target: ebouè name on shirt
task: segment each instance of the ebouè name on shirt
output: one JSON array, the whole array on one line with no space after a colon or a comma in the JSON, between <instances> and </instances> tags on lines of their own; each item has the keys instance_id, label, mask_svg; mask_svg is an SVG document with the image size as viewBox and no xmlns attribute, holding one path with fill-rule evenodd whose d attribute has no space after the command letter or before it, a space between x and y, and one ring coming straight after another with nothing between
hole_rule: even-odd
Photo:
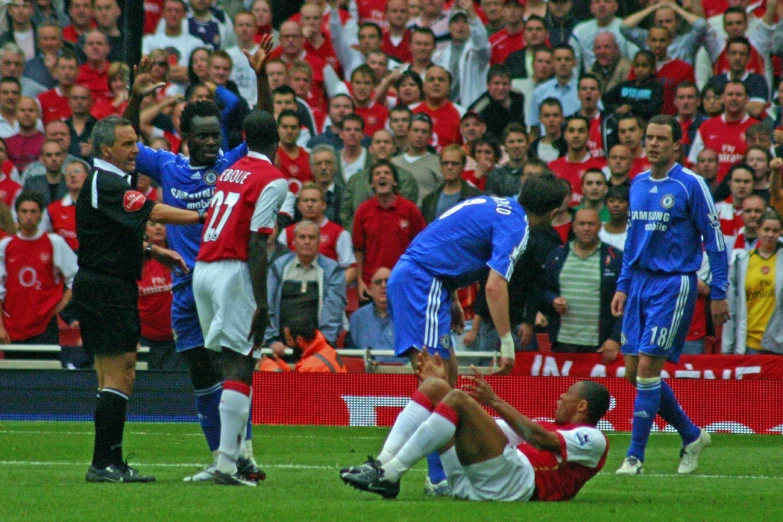
<instances>
[{"instance_id":1,"label":"ebou\u00e8 name on shirt","mask_svg":"<svg viewBox=\"0 0 783 522\"><path fill-rule=\"evenodd\" d=\"M228 169L220 175L218 179L219 181L243 185L246 180L251 174L250 172L241 170L233 169Z\"/></svg>"}]
</instances>

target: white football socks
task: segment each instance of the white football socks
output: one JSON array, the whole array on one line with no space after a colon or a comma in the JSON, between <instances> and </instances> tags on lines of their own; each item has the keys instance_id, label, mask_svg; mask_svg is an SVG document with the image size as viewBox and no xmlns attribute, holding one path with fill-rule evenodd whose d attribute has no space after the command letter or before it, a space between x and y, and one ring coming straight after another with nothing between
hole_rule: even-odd
<instances>
[{"instance_id":1,"label":"white football socks","mask_svg":"<svg viewBox=\"0 0 783 522\"><path fill-rule=\"evenodd\" d=\"M405 443L421 424L425 422L431 415L431 409L427 408L412 398L396 419L388 435L378 459L383 464L391 460Z\"/></svg>"},{"instance_id":2,"label":"white football socks","mask_svg":"<svg viewBox=\"0 0 783 522\"><path fill-rule=\"evenodd\" d=\"M408 442L403 445L392 459L382 465L385 478L392 481L396 481L417 462L429 454L440 449L453 437L456 430L456 425L438 413L432 413L426 421L419 426Z\"/></svg>"},{"instance_id":3,"label":"white football socks","mask_svg":"<svg viewBox=\"0 0 783 522\"><path fill-rule=\"evenodd\" d=\"M240 450L246 431L246 426L250 410L250 396L233 389L228 389L224 386L219 407L221 424L221 433L219 451L216 467L219 471L231 475L237 472L236 462L240 455Z\"/></svg>"}]
</instances>

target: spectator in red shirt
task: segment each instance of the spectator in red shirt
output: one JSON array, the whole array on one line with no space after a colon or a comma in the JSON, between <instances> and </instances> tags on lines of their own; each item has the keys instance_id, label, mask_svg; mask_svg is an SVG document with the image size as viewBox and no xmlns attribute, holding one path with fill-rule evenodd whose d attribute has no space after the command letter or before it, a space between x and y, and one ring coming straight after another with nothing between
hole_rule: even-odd
<instances>
[{"instance_id":1,"label":"spectator in red shirt","mask_svg":"<svg viewBox=\"0 0 783 522\"><path fill-rule=\"evenodd\" d=\"M355 108L354 112L364 120L365 124L364 133L368 136L373 136L376 130L385 129L389 114L389 110L382 104L373 101L373 90L375 82L375 76L373 71L367 64L362 64L354 69L350 76Z\"/></svg>"},{"instance_id":2,"label":"spectator in red shirt","mask_svg":"<svg viewBox=\"0 0 783 522\"><path fill-rule=\"evenodd\" d=\"M69 14L71 21L71 25L65 27L63 31L63 38L68 41L74 44L78 43L80 36L84 33L97 26L93 18L92 4L91 0L71 0L69 10Z\"/></svg>"},{"instance_id":3,"label":"spectator in red shirt","mask_svg":"<svg viewBox=\"0 0 783 522\"><path fill-rule=\"evenodd\" d=\"M141 327L140 344L150 347L148 366L150 370L179 370L184 369L184 363L176 352L171 324L172 282L170 269L154 259L144 260L141 277L138 281L139 295L138 304ZM166 248L166 229L164 224L148 221L146 227L146 235L148 243Z\"/></svg>"},{"instance_id":4,"label":"spectator in red shirt","mask_svg":"<svg viewBox=\"0 0 783 522\"><path fill-rule=\"evenodd\" d=\"M410 62L412 58L410 47L410 29L407 28L408 16L408 6L406 0L388 0L385 15L388 26L382 35L381 50L394 59L400 62Z\"/></svg>"},{"instance_id":5,"label":"spectator in red shirt","mask_svg":"<svg viewBox=\"0 0 783 522\"><path fill-rule=\"evenodd\" d=\"M642 141L644 134L644 125L641 117L627 114L618 119L618 132L619 143L628 147L631 151L633 162L628 176L632 179L638 174L651 168L650 163L647 158L645 150L642 145Z\"/></svg>"},{"instance_id":6,"label":"spectator in red shirt","mask_svg":"<svg viewBox=\"0 0 783 522\"><path fill-rule=\"evenodd\" d=\"M78 268L76 256L61 237L51 234L45 234L38 231L45 205L41 195L24 191L17 199L15 207L19 225L19 234L4 238L0 243L0 344L59 344L59 334L56 317L71 300L71 284Z\"/></svg>"},{"instance_id":7,"label":"spectator in red shirt","mask_svg":"<svg viewBox=\"0 0 783 522\"><path fill-rule=\"evenodd\" d=\"M424 80L424 89L425 102L413 109L414 114L423 113L429 115L433 122L433 146L439 151L448 144L461 144L460 124L462 116L465 112L463 108L449 101L450 86L451 82L450 75L445 68L438 66L432 66L427 71Z\"/></svg>"},{"instance_id":8,"label":"spectator in red shirt","mask_svg":"<svg viewBox=\"0 0 783 522\"><path fill-rule=\"evenodd\" d=\"M288 109L282 111L278 117L279 147L275 159L275 164L288 179L289 191L295 195L298 194L303 184L312 181L312 175L309 162L309 154L304 148L297 146L297 141L301 132L301 122L297 113L293 110Z\"/></svg>"},{"instance_id":9,"label":"spectator in red shirt","mask_svg":"<svg viewBox=\"0 0 783 522\"><path fill-rule=\"evenodd\" d=\"M108 59L111 49L109 45L108 37L97 29L86 32L83 50L86 56L86 62L79 67L79 72L77 78L77 83L85 86L90 89L94 97L110 97L110 92L108 82L108 71L110 64Z\"/></svg>"},{"instance_id":10,"label":"spectator in red shirt","mask_svg":"<svg viewBox=\"0 0 783 522\"><path fill-rule=\"evenodd\" d=\"M0 138L0 173L0 201L7 206L9 210L14 207L14 202L19 193L22 191L22 187L16 180L20 179L19 172L8 159L6 141Z\"/></svg>"},{"instance_id":11,"label":"spectator in red shirt","mask_svg":"<svg viewBox=\"0 0 783 522\"><path fill-rule=\"evenodd\" d=\"M668 54L668 48L673 37L667 28L655 26L649 30L647 38L647 47L655 56L656 60L657 78L663 85L664 93L662 113L674 116L677 112L674 101L676 86L685 81L695 82L694 68L683 60L671 58Z\"/></svg>"},{"instance_id":12,"label":"spectator in red shirt","mask_svg":"<svg viewBox=\"0 0 783 522\"><path fill-rule=\"evenodd\" d=\"M54 72L54 77L57 83L54 88L40 94L37 99L42 111L42 120L45 125L54 120L63 120L67 118L71 115L71 110L68 104L68 97L71 87L75 84L78 72L78 62L76 56L69 51L65 51L57 57Z\"/></svg>"},{"instance_id":13,"label":"spectator in red shirt","mask_svg":"<svg viewBox=\"0 0 783 522\"><path fill-rule=\"evenodd\" d=\"M512 52L520 50L524 47L524 24L525 20L524 15L525 5L518 0L505 0L502 9L503 18L505 21L505 27L492 35L489 39L492 48L491 65L503 63Z\"/></svg>"},{"instance_id":14,"label":"spectator in red shirt","mask_svg":"<svg viewBox=\"0 0 783 522\"><path fill-rule=\"evenodd\" d=\"M426 225L423 216L414 203L403 198L397 194L398 177L395 166L389 160L380 160L374 164L370 171L371 183L375 196L358 207L354 221L353 242L360 276L358 280L359 298L368 299L367 289L376 270L381 267L393 267L415 237Z\"/></svg>"},{"instance_id":15,"label":"spectator in red shirt","mask_svg":"<svg viewBox=\"0 0 783 522\"><path fill-rule=\"evenodd\" d=\"M83 161L72 161L65 168L65 184L69 193L64 197L50 204L47 208L47 212L52 232L62 237L74 252L78 252L78 240L76 234L76 221L75 206L89 172L89 167Z\"/></svg>"},{"instance_id":16,"label":"spectator in red shirt","mask_svg":"<svg viewBox=\"0 0 783 522\"><path fill-rule=\"evenodd\" d=\"M571 116L566 120L565 137L568 148L566 155L549 163L549 167L558 177L568 180L572 187L572 196L571 205L576 206L580 204L583 196L581 192L582 176L590 168L602 169L605 165L603 159L595 158L590 155L587 145L589 134L589 123L587 119L581 116Z\"/></svg>"},{"instance_id":17,"label":"spectator in red shirt","mask_svg":"<svg viewBox=\"0 0 783 522\"><path fill-rule=\"evenodd\" d=\"M695 83L686 81L681 83L676 86L675 91L674 103L677 110L676 118L681 125L683 138L683 153L687 157L699 126L708 118L698 110L700 101L698 88Z\"/></svg>"},{"instance_id":18,"label":"spectator in red shirt","mask_svg":"<svg viewBox=\"0 0 783 522\"><path fill-rule=\"evenodd\" d=\"M17 120L19 124L19 133L11 137L6 140L9 158L19 171L23 171L27 166L38 158L45 139L44 135L37 128L39 112L38 105L34 99L27 97L21 97L17 106Z\"/></svg>"}]
</instances>

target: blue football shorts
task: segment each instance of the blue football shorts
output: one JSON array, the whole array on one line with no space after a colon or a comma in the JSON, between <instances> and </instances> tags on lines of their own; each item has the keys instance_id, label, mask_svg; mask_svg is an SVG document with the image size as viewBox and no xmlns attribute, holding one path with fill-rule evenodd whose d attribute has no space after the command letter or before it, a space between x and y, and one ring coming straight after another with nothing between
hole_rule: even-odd
<instances>
[{"instance_id":1,"label":"blue football shorts","mask_svg":"<svg viewBox=\"0 0 783 522\"><path fill-rule=\"evenodd\" d=\"M192 284L192 280L173 289L173 295L171 311L171 316L172 328L175 334L175 344L177 352L182 352L197 347L204 347L204 338L202 333L193 292Z\"/></svg>"}]
</instances>

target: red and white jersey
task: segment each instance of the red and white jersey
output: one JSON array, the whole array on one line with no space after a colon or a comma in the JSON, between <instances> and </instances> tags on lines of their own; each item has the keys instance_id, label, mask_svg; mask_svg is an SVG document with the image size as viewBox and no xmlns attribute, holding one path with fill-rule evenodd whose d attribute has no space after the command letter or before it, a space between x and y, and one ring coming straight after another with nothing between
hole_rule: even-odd
<instances>
[{"instance_id":1,"label":"red and white jersey","mask_svg":"<svg viewBox=\"0 0 783 522\"><path fill-rule=\"evenodd\" d=\"M409 42L411 30L407 28L404 34L399 41L395 44L396 38L393 38L388 31L384 31L381 44L381 50L389 56L401 63L408 63L412 61L412 54L410 50Z\"/></svg>"},{"instance_id":2,"label":"red and white jersey","mask_svg":"<svg viewBox=\"0 0 783 522\"><path fill-rule=\"evenodd\" d=\"M171 324L172 278L170 269L153 259L144 262L141 279L138 280L139 297L138 304L141 327L141 336L154 341L169 341L173 339L173 333Z\"/></svg>"},{"instance_id":3,"label":"red and white jersey","mask_svg":"<svg viewBox=\"0 0 783 522\"><path fill-rule=\"evenodd\" d=\"M66 195L65 197L51 204L47 207L47 211L51 224L51 231L63 238L72 250L77 251L79 246L76 231L76 207L70 195Z\"/></svg>"},{"instance_id":4,"label":"red and white jersey","mask_svg":"<svg viewBox=\"0 0 783 522\"><path fill-rule=\"evenodd\" d=\"M717 116L704 121L698 129L689 154L688 160L695 165L698 160L698 154L706 148L714 150L718 153L719 166L717 176L717 183L721 182L728 172L731 166L741 161L747 149L745 134L747 128L759 121L746 114L741 120L734 122L727 122L724 115Z\"/></svg>"},{"instance_id":5,"label":"red and white jersey","mask_svg":"<svg viewBox=\"0 0 783 522\"><path fill-rule=\"evenodd\" d=\"M18 183L10 178L11 177L3 172L0 172L0 201L4 202L10 209L14 209L14 203L17 197L22 190L22 186Z\"/></svg>"},{"instance_id":6,"label":"red and white jersey","mask_svg":"<svg viewBox=\"0 0 783 522\"><path fill-rule=\"evenodd\" d=\"M309 153L303 148L299 147L297 157L293 158L287 154L283 148L279 146L276 156L276 165L287 179L288 183L288 190L293 194L297 196L303 184L312 181L312 176L309 158Z\"/></svg>"},{"instance_id":7,"label":"red and white jersey","mask_svg":"<svg viewBox=\"0 0 783 522\"><path fill-rule=\"evenodd\" d=\"M44 125L55 120L64 120L70 117L72 114L67 95L63 94L59 87L55 87L38 95L37 99L41 110L41 118Z\"/></svg>"},{"instance_id":8,"label":"red and white jersey","mask_svg":"<svg viewBox=\"0 0 783 522\"><path fill-rule=\"evenodd\" d=\"M354 112L362 118L365 122L364 131L365 135L372 137L377 130L382 130L386 128L386 124L389 116L389 109L382 104L371 101L368 107L356 107Z\"/></svg>"},{"instance_id":9,"label":"red and white jersey","mask_svg":"<svg viewBox=\"0 0 783 522\"><path fill-rule=\"evenodd\" d=\"M366 22L371 22L376 24L382 28L386 27L388 23L385 18L385 15L387 0L363 0L357 3L359 21L358 21L360 25Z\"/></svg>"},{"instance_id":10,"label":"red and white jersey","mask_svg":"<svg viewBox=\"0 0 783 522\"><path fill-rule=\"evenodd\" d=\"M62 296L65 287L70 288L74 277L78 269L76 255L61 237L53 234L38 233L34 238L24 238L19 235L9 236L0 240L0 298L3 302L3 318L5 327L12 341L21 341L41 334L45 331Z\"/></svg>"},{"instance_id":11,"label":"red and white jersey","mask_svg":"<svg viewBox=\"0 0 783 522\"><path fill-rule=\"evenodd\" d=\"M525 43L523 30L513 35L509 35L507 29L503 28L490 36L489 40L491 47L491 65L502 63L507 59L510 54L523 48Z\"/></svg>"},{"instance_id":12,"label":"red and white jersey","mask_svg":"<svg viewBox=\"0 0 783 522\"><path fill-rule=\"evenodd\" d=\"M568 161L568 155L563 156L549 163L548 166L558 177L568 180L572 187L572 197L571 206L577 206L581 203L583 196L581 191L582 177L587 170L591 168L603 169L606 166L604 158L593 158L588 151L580 162L572 162Z\"/></svg>"},{"instance_id":13,"label":"red and white jersey","mask_svg":"<svg viewBox=\"0 0 783 522\"><path fill-rule=\"evenodd\" d=\"M763 56L758 52L754 46L751 46L751 53L750 60L746 68L747 72L755 73L765 76L767 73ZM727 50L725 46L723 50L713 65L713 74L718 75L728 73L730 72L730 67L727 55Z\"/></svg>"},{"instance_id":14,"label":"red and white jersey","mask_svg":"<svg viewBox=\"0 0 783 522\"><path fill-rule=\"evenodd\" d=\"M248 257L247 248L251 232L271 234L274 228L277 215L288 193L288 184L282 173L269 160L265 155L255 152L248 152L248 154L219 175L215 187L215 192L210 202L197 261L210 262L222 260L234 260L247 261Z\"/></svg>"},{"instance_id":15,"label":"red and white jersey","mask_svg":"<svg viewBox=\"0 0 783 522\"><path fill-rule=\"evenodd\" d=\"M745 225L742 219L742 209L735 207L732 196L730 196L725 200L715 203L715 207L718 214L721 230L728 245L734 245L737 236Z\"/></svg>"},{"instance_id":16,"label":"red and white jersey","mask_svg":"<svg viewBox=\"0 0 783 522\"><path fill-rule=\"evenodd\" d=\"M353 245L351 235L342 227L324 217L322 222L319 224L320 230L320 236L319 253L337 262L344 268L348 268L356 264L356 258L353 249ZM295 251L294 239L295 223L285 229L278 237L278 242L283 245L286 245L291 251Z\"/></svg>"},{"instance_id":17,"label":"red and white jersey","mask_svg":"<svg viewBox=\"0 0 783 522\"><path fill-rule=\"evenodd\" d=\"M423 113L429 115L433 122L433 136L431 145L435 147L439 153L444 147L450 144L462 145L462 136L460 130L460 125L461 119L465 112L465 109L449 101L437 108L433 108L424 102L412 109L413 114Z\"/></svg>"},{"instance_id":18,"label":"red and white jersey","mask_svg":"<svg viewBox=\"0 0 783 522\"><path fill-rule=\"evenodd\" d=\"M651 164L645 153L643 151L643 156L634 158L631 168L629 171L629 179L633 179L637 175L641 173L651 169Z\"/></svg>"},{"instance_id":19,"label":"red and white jersey","mask_svg":"<svg viewBox=\"0 0 783 522\"><path fill-rule=\"evenodd\" d=\"M605 156L602 129L602 120L601 113L597 112L595 116L589 120L590 125L589 130L589 135L587 145L589 151L592 157L597 158L604 158Z\"/></svg>"},{"instance_id":20,"label":"red and white jersey","mask_svg":"<svg viewBox=\"0 0 783 522\"><path fill-rule=\"evenodd\" d=\"M530 462L535 472L536 500L543 501L563 501L573 499L584 485L604 467L609 448L609 442L603 433L594 426L582 425L558 425L553 423L541 422L539 424L549 431L554 431L560 441L560 449L559 453L538 449L527 443L520 444L517 448Z\"/></svg>"}]
</instances>

